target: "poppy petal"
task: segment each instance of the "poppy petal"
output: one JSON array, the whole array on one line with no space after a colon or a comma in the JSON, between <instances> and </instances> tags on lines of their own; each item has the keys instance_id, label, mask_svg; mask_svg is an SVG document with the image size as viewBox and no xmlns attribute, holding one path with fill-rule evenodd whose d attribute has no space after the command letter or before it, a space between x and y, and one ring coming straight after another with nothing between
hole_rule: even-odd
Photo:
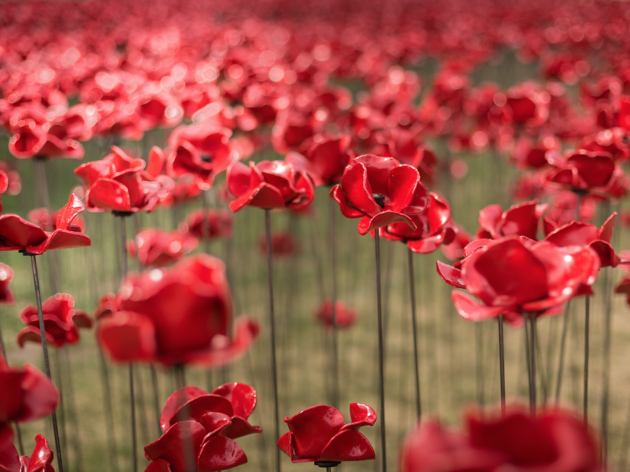
<instances>
[{"instance_id":1,"label":"poppy petal","mask_svg":"<svg viewBox=\"0 0 630 472\"><path fill-rule=\"evenodd\" d=\"M361 433L352 429L348 429L340 432L333 437L325 447L318 460L325 461L354 461L371 460L375 458L375 453L373 448L368 439Z\"/></svg>"}]
</instances>

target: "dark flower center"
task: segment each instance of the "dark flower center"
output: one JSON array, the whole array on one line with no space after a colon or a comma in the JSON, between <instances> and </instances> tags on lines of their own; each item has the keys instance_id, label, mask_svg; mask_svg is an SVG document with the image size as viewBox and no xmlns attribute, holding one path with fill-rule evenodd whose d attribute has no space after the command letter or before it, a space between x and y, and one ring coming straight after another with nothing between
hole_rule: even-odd
<instances>
[{"instance_id":1,"label":"dark flower center","mask_svg":"<svg viewBox=\"0 0 630 472\"><path fill-rule=\"evenodd\" d=\"M385 208L385 195L376 193L372 195L376 203L383 209Z\"/></svg>"},{"instance_id":2,"label":"dark flower center","mask_svg":"<svg viewBox=\"0 0 630 472\"><path fill-rule=\"evenodd\" d=\"M208 154L204 153L200 154L200 156L202 161L209 163L212 161L213 157L213 155L209 153Z\"/></svg>"}]
</instances>

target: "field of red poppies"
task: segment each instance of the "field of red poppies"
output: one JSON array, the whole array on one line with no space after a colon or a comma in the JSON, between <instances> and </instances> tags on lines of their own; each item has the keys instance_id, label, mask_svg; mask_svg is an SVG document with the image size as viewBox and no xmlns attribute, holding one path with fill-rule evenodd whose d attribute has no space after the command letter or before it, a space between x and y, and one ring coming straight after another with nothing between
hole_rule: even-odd
<instances>
[{"instance_id":1,"label":"field of red poppies","mask_svg":"<svg viewBox=\"0 0 630 472\"><path fill-rule=\"evenodd\" d=\"M630 470L630 211L624 203L630 189L630 3L610 0L473 0L339 0L335 1L243 0L80 1L0 3L0 363L0 472L216 472L230 469L269 472L327 469L415 472L597 472Z\"/></svg>"}]
</instances>

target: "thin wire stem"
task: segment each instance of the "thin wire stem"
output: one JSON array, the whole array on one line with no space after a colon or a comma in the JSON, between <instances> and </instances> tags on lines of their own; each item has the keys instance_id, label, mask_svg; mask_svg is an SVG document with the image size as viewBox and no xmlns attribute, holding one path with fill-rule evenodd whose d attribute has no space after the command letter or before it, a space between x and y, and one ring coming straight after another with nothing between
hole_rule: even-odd
<instances>
[{"instance_id":1,"label":"thin wire stem","mask_svg":"<svg viewBox=\"0 0 630 472\"><path fill-rule=\"evenodd\" d=\"M337 309L336 311L337 295L337 274L336 261L337 257L336 242L336 226L335 221L336 203L334 199L329 199L330 229L331 272L332 289L331 291L332 313L332 342L333 364L333 406L339 409L339 365L338 342Z\"/></svg>"},{"instance_id":2,"label":"thin wire stem","mask_svg":"<svg viewBox=\"0 0 630 472\"><path fill-rule=\"evenodd\" d=\"M411 309L412 333L413 340L414 358L415 395L416 411L417 419L419 420L421 416L421 400L420 379L418 350L417 327L416 305L415 292L415 278L413 262L413 252L409 247L407 251L408 255L409 285Z\"/></svg>"},{"instance_id":3,"label":"thin wire stem","mask_svg":"<svg viewBox=\"0 0 630 472\"><path fill-rule=\"evenodd\" d=\"M557 379L556 383L555 402L557 405L560 400L562 381L564 362L564 357L566 344L566 340L568 331L569 311L570 307L570 299L566 305L563 321L562 332L561 336L560 353L559 358Z\"/></svg>"},{"instance_id":4,"label":"thin wire stem","mask_svg":"<svg viewBox=\"0 0 630 472\"><path fill-rule=\"evenodd\" d=\"M586 425L588 422L588 385L589 363L589 342L590 320L590 296L585 296L585 317L584 346L584 376L583 380L584 384L583 403L583 420Z\"/></svg>"},{"instance_id":5,"label":"thin wire stem","mask_svg":"<svg viewBox=\"0 0 630 472\"><path fill-rule=\"evenodd\" d=\"M504 320L503 315L499 315L498 320L499 351L500 357L500 381L501 403L501 407L502 415L505 415L506 411L506 399L505 376L505 369L504 346L504 335L503 326Z\"/></svg>"},{"instance_id":6,"label":"thin wire stem","mask_svg":"<svg viewBox=\"0 0 630 472\"><path fill-rule=\"evenodd\" d=\"M269 209L265 209L265 222L267 249L267 263L268 277L269 299L269 312L270 320L271 342L272 370L273 391L274 401L274 438L280 438L279 427L279 412L278 389L277 369L276 348L276 334L274 306L273 285L272 256L271 227L271 214ZM280 449L276 448L276 471L280 472L281 468L280 457Z\"/></svg>"},{"instance_id":7,"label":"thin wire stem","mask_svg":"<svg viewBox=\"0 0 630 472\"><path fill-rule=\"evenodd\" d=\"M387 468L386 442L385 423L385 407L384 384L383 330L382 315L381 273L380 240L379 229L376 229L374 238L375 242L376 274L377 295L378 333L378 342L379 348L378 352L379 360L379 385L380 407L380 430L381 448L382 472L386 472Z\"/></svg>"},{"instance_id":8,"label":"thin wire stem","mask_svg":"<svg viewBox=\"0 0 630 472\"><path fill-rule=\"evenodd\" d=\"M40 285L37 264L35 255L30 255L31 263L38 313L42 348L44 357L45 370L49 379L51 379L51 372L44 321L41 297ZM63 472L63 460L56 413L54 410L52 416L52 421L59 472Z\"/></svg>"}]
</instances>

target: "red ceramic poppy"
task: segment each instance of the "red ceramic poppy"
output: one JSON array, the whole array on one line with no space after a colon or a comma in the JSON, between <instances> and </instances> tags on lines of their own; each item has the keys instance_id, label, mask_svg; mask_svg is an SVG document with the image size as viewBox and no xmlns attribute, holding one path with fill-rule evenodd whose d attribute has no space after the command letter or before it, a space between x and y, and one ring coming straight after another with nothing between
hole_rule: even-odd
<instances>
[{"instance_id":1,"label":"red ceramic poppy","mask_svg":"<svg viewBox=\"0 0 630 472\"><path fill-rule=\"evenodd\" d=\"M308 173L313 179L315 185L330 185L340 180L345 168L350 162L354 155L350 148L350 137L346 135L334 138L317 135L305 143L303 153L289 152L286 157L286 162L292 164L295 168Z\"/></svg>"},{"instance_id":2,"label":"red ceramic poppy","mask_svg":"<svg viewBox=\"0 0 630 472\"><path fill-rule=\"evenodd\" d=\"M144 448L146 458L152 461L144 472L188 472L192 470L208 472L217 472L239 466L247 463L247 458L241 447L233 440L220 434L231 424L228 415L208 413L201 422L193 421L181 421L172 426L157 440Z\"/></svg>"},{"instance_id":3,"label":"red ceramic poppy","mask_svg":"<svg viewBox=\"0 0 630 472\"><path fill-rule=\"evenodd\" d=\"M142 159L132 158L116 146L112 146L112 153L101 160L87 163L80 166L75 170L75 174L83 180L86 187L86 201L88 210L93 212L112 211L127 213L143 211L152 211L159 201L159 192L161 185L155 178L148 173L143 171L145 163Z\"/></svg>"},{"instance_id":4,"label":"red ceramic poppy","mask_svg":"<svg viewBox=\"0 0 630 472\"><path fill-rule=\"evenodd\" d=\"M248 421L249 416L254 412L257 402L257 394L253 388L245 384L235 382L225 384L213 390L210 394L196 387L188 386L179 389L169 396L163 408L160 420L161 429L165 432L171 427L179 422L193 420L199 422L205 426L210 423L219 421L225 425L219 435L234 439L251 434L263 432L261 426L252 426Z\"/></svg>"},{"instance_id":5,"label":"red ceramic poppy","mask_svg":"<svg viewBox=\"0 0 630 472\"><path fill-rule=\"evenodd\" d=\"M34 367L28 364L20 369L9 367L0 354L0 381L3 393L0 397L0 426L9 422L27 422L43 418L51 414L55 409L59 401L59 392L50 379Z\"/></svg>"},{"instance_id":6,"label":"red ceramic poppy","mask_svg":"<svg viewBox=\"0 0 630 472\"><path fill-rule=\"evenodd\" d=\"M0 263L0 305L11 305L15 303L15 298L13 292L10 287L10 285L13 279L13 270L7 264Z\"/></svg>"},{"instance_id":7,"label":"red ceramic poppy","mask_svg":"<svg viewBox=\"0 0 630 472\"><path fill-rule=\"evenodd\" d=\"M73 248L91 246L91 239L80 231L78 226L71 224L77 215L86 209L81 201L75 194L71 194L69 201L60 211L57 217L55 230L51 232L46 232L38 226L23 219L17 215L7 214L0 216L0 251L19 250L24 250L29 253L39 255L48 250Z\"/></svg>"},{"instance_id":8,"label":"red ceramic poppy","mask_svg":"<svg viewBox=\"0 0 630 472\"><path fill-rule=\"evenodd\" d=\"M124 281L116 298L115 311L104 318L97 332L99 342L114 360L121 362L137 361L158 362L168 366L185 363L214 367L224 365L234 361L249 349L259 333L259 324L254 320L244 316L237 319L232 329L232 303L223 263L215 257L204 255L185 258L171 268L155 269L139 274L130 274Z\"/></svg>"},{"instance_id":9,"label":"red ceramic poppy","mask_svg":"<svg viewBox=\"0 0 630 472\"><path fill-rule=\"evenodd\" d=\"M197 210L189 215L184 223L179 226L179 231L201 240L207 238L211 239L219 238L228 239L232 237L233 217L232 213L226 210L209 210L205 212L202 210ZM208 222L204 224L204 212Z\"/></svg>"},{"instance_id":10,"label":"red ceramic poppy","mask_svg":"<svg viewBox=\"0 0 630 472\"><path fill-rule=\"evenodd\" d=\"M547 153L547 159L553 168L548 173L546 177L547 182L553 186L581 193L594 193L605 195L611 192L624 178L623 170L616 164L614 158L606 152L591 152L583 150L568 151L563 155L553 152Z\"/></svg>"},{"instance_id":11,"label":"red ceramic poppy","mask_svg":"<svg viewBox=\"0 0 630 472\"><path fill-rule=\"evenodd\" d=\"M416 230L412 230L406 223L394 223L379 229L381 237L389 240L405 242L409 248L414 252L422 254L426 254L437 250L442 244L447 245L451 243L455 237L455 232L451 218L450 206L447 201L434 193L429 194L430 200L426 211L418 215L412 215L411 218L416 226Z\"/></svg>"},{"instance_id":12,"label":"red ceramic poppy","mask_svg":"<svg viewBox=\"0 0 630 472\"><path fill-rule=\"evenodd\" d=\"M601 472L598 447L592 432L583 422L572 413L559 409L547 409L532 417L521 408L511 407L505 415L468 413L465 429L453 431L442 426L434 420L424 422L411 432L404 441L401 451L401 472L420 472L493 471L503 470L541 472Z\"/></svg>"},{"instance_id":13,"label":"red ceramic poppy","mask_svg":"<svg viewBox=\"0 0 630 472\"><path fill-rule=\"evenodd\" d=\"M31 108L25 108L11 116L11 130L14 134L9 141L9 150L13 156L20 159L37 158L64 158L81 159L84 154L84 150L80 143L70 137L62 122L49 121L45 115Z\"/></svg>"},{"instance_id":14,"label":"red ceramic poppy","mask_svg":"<svg viewBox=\"0 0 630 472\"><path fill-rule=\"evenodd\" d=\"M276 232L271 235L271 251L274 256L283 257L289 257L299 250L299 246L290 232ZM259 248L260 254L266 256L267 252L267 240L265 234L259 238Z\"/></svg>"},{"instance_id":15,"label":"red ceramic poppy","mask_svg":"<svg viewBox=\"0 0 630 472\"><path fill-rule=\"evenodd\" d=\"M547 241L536 242L520 237L512 236L497 241L479 240L472 243L466 248L466 257L460 265L462 270L438 262L438 273L450 285L466 289L471 294L479 298L481 302L459 291L452 291L452 298L459 315L466 320L480 321L503 314L508 322L515 325L522 323L521 312L535 312L537 316L558 314L560 307L573 297L592 293L591 287L595 282L600 266L600 261L596 252L587 246L572 246L561 247Z\"/></svg>"},{"instance_id":16,"label":"red ceramic poppy","mask_svg":"<svg viewBox=\"0 0 630 472\"><path fill-rule=\"evenodd\" d=\"M591 248L596 252L600 259L601 267L615 267L620 263L620 258L615 253L610 243L613 233L617 213L615 212L604 223L600 229L591 224L578 222L574 221L556 229L551 222L545 221L546 225L546 231L549 231L545 240L561 247L574 246L587 246Z\"/></svg>"},{"instance_id":17,"label":"red ceramic poppy","mask_svg":"<svg viewBox=\"0 0 630 472\"><path fill-rule=\"evenodd\" d=\"M511 155L511 161L515 163L520 169L538 169L549 165L546 156L547 152L552 151L556 151L560 149L560 143L558 139L552 136L546 136L541 138L535 142L525 135L517 140Z\"/></svg>"},{"instance_id":18,"label":"red ceramic poppy","mask_svg":"<svg viewBox=\"0 0 630 472\"><path fill-rule=\"evenodd\" d=\"M53 231L57 229L56 224L60 211L53 211L51 216L49 209L44 208L38 208L30 211L27 215L27 219L41 228L47 231ZM85 220L79 215L77 215L72 222L70 227L73 231L84 232L85 230Z\"/></svg>"},{"instance_id":19,"label":"red ceramic poppy","mask_svg":"<svg viewBox=\"0 0 630 472\"><path fill-rule=\"evenodd\" d=\"M343 301L336 301L335 308L336 327L343 329L352 327L356 322L358 318L357 310L349 309ZM332 302L329 300L325 300L317 309L315 312L315 319L328 329L333 329L333 323L332 316L333 318Z\"/></svg>"},{"instance_id":20,"label":"red ceramic poppy","mask_svg":"<svg viewBox=\"0 0 630 472\"><path fill-rule=\"evenodd\" d=\"M52 466L52 462L54 458L54 454L50 448L46 439L39 433L35 438L35 447L31 456L19 456L17 451L9 439L3 441L0 437L0 471L5 472L55 472Z\"/></svg>"},{"instance_id":21,"label":"red ceramic poppy","mask_svg":"<svg viewBox=\"0 0 630 472\"><path fill-rule=\"evenodd\" d=\"M514 235L523 236L536 241L541 217L547 208L546 204L539 205L537 200L535 200L510 207L504 213L500 205L491 205L483 209L479 213L479 227L477 234L477 239L499 239L506 236L510 236Z\"/></svg>"},{"instance_id":22,"label":"red ceramic poppy","mask_svg":"<svg viewBox=\"0 0 630 472\"><path fill-rule=\"evenodd\" d=\"M420 176L418 170L408 165L402 165L393 158L364 155L358 157L345 169L340 185L336 185L331 189L330 196L335 199L340 206L342 214L348 218L361 218L358 227L358 232L363 235L374 229L400 222L406 224L413 230L418 229L410 216L422 214L430 202L428 191L420 181Z\"/></svg>"},{"instance_id":23,"label":"red ceramic poppy","mask_svg":"<svg viewBox=\"0 0 630 472\"><path fill-rule=\"evenodd\" d=\"M167 172L172 177L180 177L190 174L194 175L199 181L211 186L216 176L225 170L237 156L233 154L228 140L232 134L230 130L205 123L185 126L176 129L169 138L169 143L171 150L167 162Z\"/></svg>"},{"instance_id":24,"label":"red ceramic poppy","mask_svg":"<svg viewBox=\"0 0 630 472\"><path fill-rule=\"evenodd\" d=\"M158 267L170 264L181 259L196 248L197 244L197 239L183 234L177 231L170 232L170 233L169 233L156 228L152 229L144 229L138 232L136 236L135 242L131 240L127 242L127 250L132 257L137 257L143 267Z\"/></svg>"},{"instance_id":25,"label":"red ceramic poppy","mask_svg":"<svg viewBox=\"0 0 630 472\"><path fill-rule=\"evenodd\" d=\"M47 342L59 348L67 344L76 344L79 340L79 328L92 328L93 321L87 313L74 309L74 300L71 295L61 293L49 298L43 303L42 308ZM32 305L27 305L20 314L20 320L28 326L18 333L17 339L19 347L24 347L25 342L32 342L41 343L40 327L37 308Z\"/></svg>"},{"instance_id":26,"label":"red ceramic poppy","mask_svg":"<svg viewBox=\"0 0 630 472\"><path fill-rule=\"evenodd\" d=\"M615 128L613 129L607 129L598 133L584 137L578 145L579 149L583 149L590 152L598 153L602 152L611 155L617 163L625 162L630 156L630 149L624 141L624 135L626 134L622 128Z\"/></svg>"},{"instance_id":27,"label":"red ceramic poppy","mask_svg":"<svg viewBox=\"0 0 630 472\"><path fill-rule=\"evenodd\" d=\"M8 188L9 184L9 180L8 176L5 172L0 170L0 194L2 194L6 192ZM0 213L4 211L4 207L0 198Z\"/></svg>"},{"instance_id":28,"label":"red ceramic poppy","mask_svg":"<svg viewBox=\"0 0 630 472\"><path fill-rule=\"evenodd\" d=\"M296 169L289 163L282 161L263 161L258 163L250 162L249 168L240 162L233 163L227 170L227 182L230 192L237 198L230 203L230 209L234 212L241 211L246 205L264 209L285 208L299 210L311 204L314 198L314 186L310 176L301 171Z\"/></svg>"},{"instance_id":29,"label":"red ceramic poppy","mask_svg":"<svg viewBox=\"0 0 630 472\"><path fill-rule=\"evenodd\" d=\"M508 90L502 100L505 104L504 109L507 117L510 123L516 126L539 127L547 121L549 114L549 110L550 96L548 92L542 89L538 83L534 82L525 82L514 86Z\"/></svg>"},{"instance_id":30,"label":"red ceramic poppy","mask_svg":"<svg viewBox=\"0 0 630 472\"><path fill-rule=\"evenodd\" d=\"M13 196L17 195L20 193L22 186L21 179L19 173L15 170L6 162L0 160L0 171L4 172L7 176L8 180L8 185L6 191L7 194Z\"/></svg>"},{"instance_id":31,"label":"red ceramic poppy","mask_svg":"<svg viewBox=\"0 0 630 472\"><path fill-rule=\"evenodd\" d=\"M346 424L342 414L336 409L330 406L322 405L313 406L302 411L291 418L285 417L284 421L289 426L289 432L284 434L277 442L277 447L290 457L293 463L306 462L337 462L371 460L375 458L375 453L368 439L357 430L363 426L372 426L377 420L375 411L367 405L359 403L350 403L350 410L351 422Z\"/></svg>"},{"instance_id":32,"label":"red ceramic poppy","mask_svg":"<svg viewBox=\"0 0 630 472\"><path fill-rule=\"evenodd\" d=\"M161 90L160 85L153 83L147 83L137 98L137 104L136 113L138 120L138 126L143 130L150 130L156 128L166 127L171 128L179 123L183 117L183 110L177 99L169 93Z\"/></svg>"}]
</instances>

